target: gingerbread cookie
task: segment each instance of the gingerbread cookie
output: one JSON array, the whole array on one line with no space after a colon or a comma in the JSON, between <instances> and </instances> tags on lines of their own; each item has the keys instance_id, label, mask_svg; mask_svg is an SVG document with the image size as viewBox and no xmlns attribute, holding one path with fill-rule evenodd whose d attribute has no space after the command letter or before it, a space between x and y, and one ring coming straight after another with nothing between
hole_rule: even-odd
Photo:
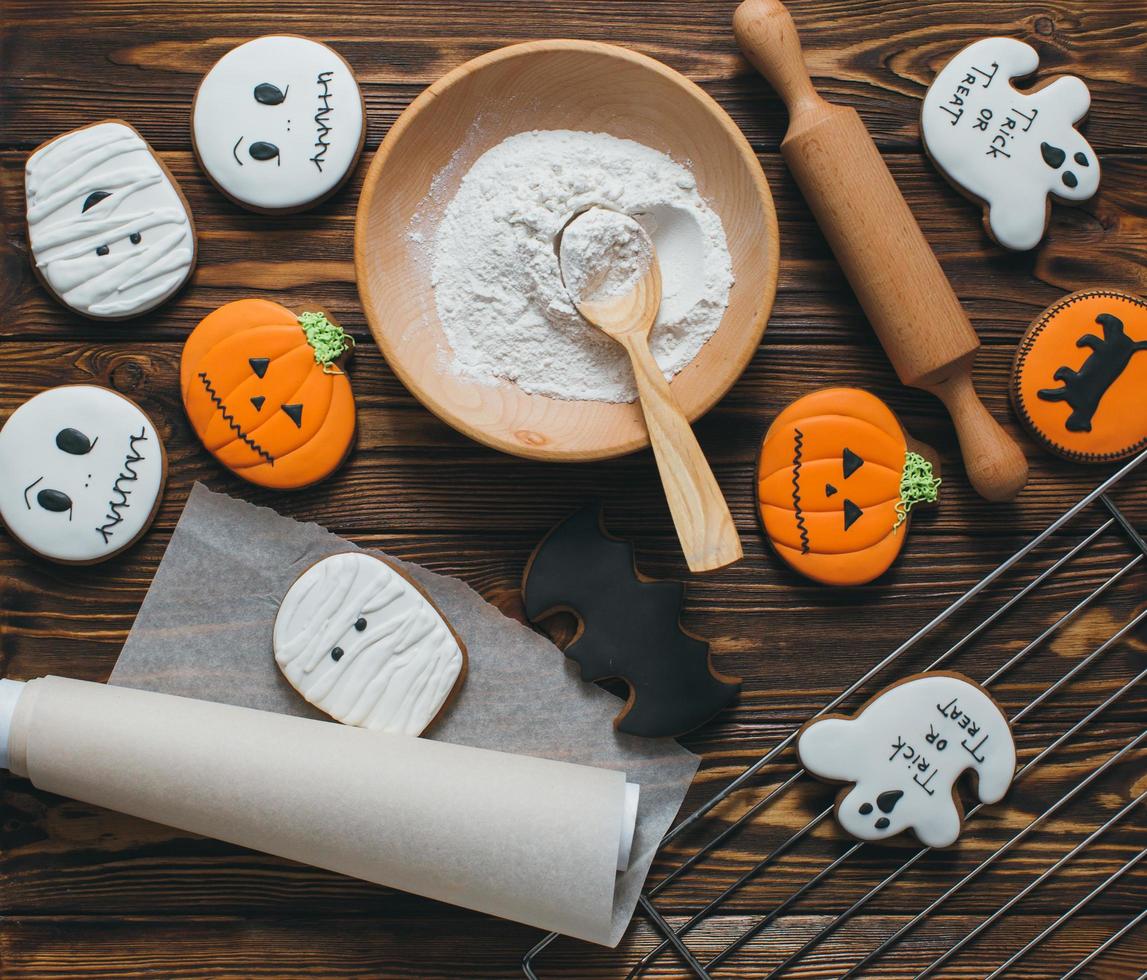
<instances>
[{"instance_id":1,"label":"gingerbread cookie","mask_svg":"<svg viewBox=\"0 0 1147 980\"><path fill-rule=\"evenodd\" d=\"M1008 790L1016 767L1016 751L1006 716L988 693L966 677L954 673L936 672L912 676L879 692L852 716L829 715L811 720L799 732L797 748L801 764L818 778L849 785L837 796L836 819L849 834L866 841L882 840L911 829L924 846L948 847L958 839L964 816L955 785L967 769L975 774L977 796L984 805L1000 801Z\"/></svg>"},{"instance_id":2,"label":"gingerbread cookie","mask_svg":"<svg viewBox=\"0 0 1147 980\"><path fill-rule=\"evenodd\" d=\"M196 261L196 234L190 211L175 179L137 131L120 120L106 120L59 136L34 150L25 166L28 240L37 276L61 303L84 316L99 319L125 319L149 312L170 298L190 277Z\"/></svg>"},{"instance_id":3,"label":"gingerbread cookie","mask_svg":"<svg viewBox=\"0 0 1147 980\"><path fill-rule=\"evenodd\" d=\"M324 312L295 313L278 304L256 298L231 302L205 317L189 335L181 359L181 388L188 417L204 446L222 463L247 481L274 489L295 489L315 484L333 473L350 452L355 430L355 400L342 364L354 343Z\"/></svg>"},{"instance_id":4,"label":"gingerbread cookie","mask_svg":"<svg viewBox=\"0 0 1147 980\"><path fill-rule=\"evenodd\" d=\"M259 212L295 212L312 207L334 193L349 176L359 156L365 139L365 108L359 87L349 64L332 49L316 41L293 35L269 35L249 41L226 53L201 80L192 110L192 137L195 153L204 171L223 194L240 205Z\"/></svg>"},{"instance_id":5,"label":"gingerbread cookie","mask_svg":"<svg viewBox=\"0 0 1147 980\"><path fill-rule=\"evenodd\" d=\"M580 665L582 678L591 682L615 677L628 683L631 696L613 722L618 732L649 737L681 735L704 723L732 702L740 688L740 679L713 670L708 643L682 629L679 621L685 586L676 582L648 580L636 572L632 544L609 536L603 528L600 507L587 507L552 529L536 549L527 566L522 589L526 615L533 622L559 611L568 611L580 619L579 632L564 653Z\"/></svg>"},{"instance_id":6,"label":"gingerbread cookie","mask_svg":"<svg viewBox=\"0 0 1147 980\"><path fill-rule=\"evenodd\" d=\"M1051 451L1076 462L1107 462L1127 458L1147 447L1147 415L1143 396L1147 386L1147 301L1137 296L1106 290L1085 290L1062 298L1039 316L1022 339L1014 362L1011 391L1014 408L1035 437Z\"/></svg>"},{"instance_id":7,"label":"gingerbread cookie","mask_svg":"<svg viewBox=\"0 0 1147 980\"><path fill-rule=\"evenodd\" d=\"M861 585L874 579L888 569L903 547L912 508L918 503L936 501L941 480L933 475L932 449L909 440L895 415L881 400L861 389L828 387L794 401L779 414L765 435L757 465L756 496L758 513L765 532L777 553L795 570L819 582L835 585Z\"/></svg>"},{"instance_id":8,"label":"gingerbread cookie","mask_svg":"<svg viewBox=\"0 0 1147 980\"><path fill-rule=\"evenodd\" d=\"M306 569L285 594L274 624L273 647L277 664L293 687L309 702L342 723L377 730L418 736L430 725L461 686L468 666L465 648L436 606L409 578L382 558L365 552L348 552L327 557Z\"/></svg>"},{"instance_id":9,"label":"gingerbread cookie","mask_svg":"<svg viewBox=\"0 0 1147 980\"><path fill-rule=\"evenodd\" d=\"M1101 172L1096 154L1075 127L1089 111L1090 95L1085 83L1073 76L1060 77L1034 90L1016 90L1010 80L1031 76L1040 64L1036 50L1024 42L1006 37L989 37L965 47L939 73L926 93L922 108L921 127L925 150L944 175L957 189L985 206L984 225L990 236L1006 248L1025 251L1037 245L1046 231L1050 209L1049 194L1064 200L1081 202L1096 194Z\"/></svg>"},{"instance_id":10,"label":"gingerbread cookie","mask_svg":"<svg viewBox=\"0 0 1147 980\"><path fill-rule=\"evenodd\" d=\"M88 564L106 560L133 544L151 524L160 503L166 475L165 449L153 422L133 401L109 389L87 385L57 387L37 394L14 411L0 431L0 515L12 536L44 558L63 563Z\"/></svg>"}]
</instances>

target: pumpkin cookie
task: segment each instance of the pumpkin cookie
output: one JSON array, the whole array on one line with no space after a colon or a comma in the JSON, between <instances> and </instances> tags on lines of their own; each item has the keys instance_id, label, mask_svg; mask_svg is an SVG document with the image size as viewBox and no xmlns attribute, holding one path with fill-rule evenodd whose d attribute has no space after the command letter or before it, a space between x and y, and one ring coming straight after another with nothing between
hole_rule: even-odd
<instances>
[{"instance_id":1,"label":"pumpkin cookie","mask_svg":"<svg viewBox=\"0 0 1147 980\"><path fill-rule=\"evenodd\" d=\"M255 298L229 303L204 318L188 337L181 358L181 391L190 422L206 448L222 463L247 481L274 489L297 489L319 482L334 472L350 451L355 430L355 406L350 383L341 365L354 343L324 312L295 313L276 303Z\"/></svg>"},{"instance_id":2,"label":"pumpkin cookie","mask_svg":"<svg viewBox=\"0 0 1147 980\"><path fill-rule=\"evenodd\" d=\"M1147 385L1147 301L1137 296L1106 290L1085 290L1062 298L1038 317L1021 341L1014 363L1011 393L1016 412L1038 440L1054 453L1076 462L1107 462L1127 458L1147 447L1147 414L1142 401Z\"/></svg>"},{"instance_id":3,"label":"pumpkin cookie","mask_svg":"<svg viewBox=\"0 0 1147 980\"><path fill-rule=\"evenodd\" d=\"M758 462L756 482L757 509L766 535L779 555L798 572L827 585L861 585L885 572L900 552L906 536L910 510L916 503L936 501L940 480L933 475L933 450L910 441L893 413L879 398L855 388L826 388L792 402L775 419L764 438Z\"/></svg>"},{"instance_id":4,"label":"pumpkin cookie","mask_svg":"<svg viewBox=\"0 0 1147 980\"><path fill-rule=\"evenodd\" d=\"M409 578L382 558L365 552L349 552L326 557L304 571L286 593L275 621L272 644L276 661L292 686L310 703L343 723L380 731L419 735L431 724L462 684L468 666L465 648L437 607Z\"/></svg>"}]
</instances>

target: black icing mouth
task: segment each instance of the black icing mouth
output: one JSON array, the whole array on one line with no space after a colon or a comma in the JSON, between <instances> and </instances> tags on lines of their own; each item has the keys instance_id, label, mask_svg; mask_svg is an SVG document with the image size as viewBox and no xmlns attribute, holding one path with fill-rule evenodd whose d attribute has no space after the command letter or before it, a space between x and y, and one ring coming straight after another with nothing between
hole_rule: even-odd
<instances>
[{"instance_id":1,"label":"black icing mouth","mask_svg":"<svg viewBox=\"0 0 1147 980\"><path fill-rule=\"evenodd\" d=\"M266 460L270 466L274 465L274 457L245 432L227 408L225 404L214 388L205 372L199 372L198 376L203 385L208 396L218 409L222 417L232 431L255 453Z\"/></svg>"},{"instance_id":2,"label":"black icing mouth","mask_svg":"<svg viewBox=\"0 0 1147 980\"><path fill-rule=\"evenodd\" d=\"M128 498L133 491L127 487L139 478L134 466L146 458L139 450L138 444L148 441L145 427L141 427L140 433L129 437L129 447L120 471L112 485L112 491L104 524L95 529L101 536L105 544L110 542L114 527L125 520L122 513L129 505Z\"/></svg>"},{"instance_id":3,"label":"black icing mouth","mask_svg":"<svg viewBox=\"0 0 1147 980\"><path fill-rule=\"evenodd\" d=\"M800 500L800 492L799 479L803 456L803 433L798 429L794 429L794 449L792 487L793 485L792 497L797 525L801 541L801 554L808 554L810 550L810 541Z\"/></svg>"}]
</instances>

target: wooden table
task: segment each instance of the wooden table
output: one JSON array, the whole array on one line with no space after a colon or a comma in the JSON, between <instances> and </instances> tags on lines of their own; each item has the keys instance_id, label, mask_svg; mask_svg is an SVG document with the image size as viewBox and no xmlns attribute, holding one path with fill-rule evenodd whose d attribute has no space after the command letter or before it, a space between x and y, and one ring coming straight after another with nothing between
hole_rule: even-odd
<instances>
[{"instance_id":1,"label":"wooden table","mask_svg":"<svg viewBox=\"0 0 1147 980\"><path fill-rule=\"evenodd\" d=\"M696 428L743 533L745 561L691 586L685 625L712 640L719 669L746 678L740 705L685 741L705 759L687 807L704 800L1109 473L1056 462L1024 440L1033 465L1030 487L1015 505L986 505L965 484L949 423L937 401L899 387L776 151L786 121L779 101L737 55L729 26L733 2L634 0L530 2L145 2L6 0L2 39L0 397L4 414L46 386L83 381L111 386L135 398L154 416L169 447L170 487L153 531L122 558L92 569L53 567L0 538L3 676L107 678L195 480L462 578L510 615L521 616L518 583L527 554L550 525L595 494L605 499L612 530L635 540L642 571L661 577L685 574L649 453L580 468L524 462L483 449L445 427L410 398L369 342L361 343L353 374L362 425L356 454L331 482L299 494L276 496L230 478L195 442L181 408L175 379L182 340L199 318L226 301L259 293L291 305L319 301L368 341L353 282L352 228L362 172L325 206L296 217L257 217L227 203L200 173L189 151L188 110L198 79L226 49L255 34L289 31L328 40L356 67L368 104L370 153L411 98L452 66L503 43L555 35L629 44L694 78L732 114L758 152L778 206L782 238L780 292L763 346L739 384ZM1141 0L942 4L887 0L793 0L814 80L826 97L858 107L985 341L975 375L990 409L1016 432L1004 385L1014 346L1030 319L1065 291L1102 284L1147 292L1147 18ZM2 977L512 977L540 933L53 797L4 776L0 818L0 967ZM876 584L844 594L813 586L785 570L758 534L751 502L753 457L767 422L790 399L826 383L862 384L888 399L916 435L941 450L946 476L941 507L920 513L900 564ZM33 279L23 227L22 163L33 146L68 129L114 115L141 129L180 180L198 220L201 257L193 285L154 315L122 325L90 324L64 312ZM976 36L1019 36L1038 47L1045 66L1085 77L1094 97L1088 134L1105 167L1100 196L1080 208L1057 207L1042 249L1007 255L983 236L979 212L948 186L921 154L916 114L927 81L950 54ZM971 825L955 851L929 857L806 960L800 977L835 977L1143 729L1147 698L1141 690L1110 709ZM912 976L1147 785L1143 753L1119 765L873 966L866 976ZM944 969L941 976L983 976L1144 846L1145 817L1137 810ZM759 977L914 851L907 842L868 850L787 912L718 975ZM1111 534L952 665L982 678L1132 555L1125 538ZM807 780L657 903L678 924L827 803L832 791ZM993 690L1013 713L1143 606L1145 576L1139 568ZM701 956L713 953L846 848L829 824L738 893L690 941ZM1016 728L1022 760L1032 756L1145 665L1147 635L1138 630ZM1009 974L1024 977L1056 976L1147 906L1147 869L1140 865ZM562 939L538 961L543 977L619 977L655 937L641 917L617 954ZM1147 965L1147 929L1137 930L1097 961L1087 976L1133 978ZM790 756L719 810L714 829L740 813L793 765ZM1143 479L1118 497L1141 529L1147 526ZM944 648L933 644L904 658L903 673L919 669ZM650 975L685 976L679 960L663 956Z\"/></svg>"}]
</instances>

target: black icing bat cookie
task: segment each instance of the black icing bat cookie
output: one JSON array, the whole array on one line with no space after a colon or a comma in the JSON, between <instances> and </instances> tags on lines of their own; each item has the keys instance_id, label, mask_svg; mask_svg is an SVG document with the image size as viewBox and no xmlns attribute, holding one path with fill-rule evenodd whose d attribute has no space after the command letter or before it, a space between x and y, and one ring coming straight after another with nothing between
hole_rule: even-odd
<instances>
[{"instance_id":1,"label":"black icing bat cookie","mask_svg":"<svg viewBox=\"0 0 1147 980\"><path fill-rule=\"evenodd\" d=\"M526 614L532 622L558 611L568 611L580 619L579 631L564 653L580 665L582 678L591 682L616 677L629 684L630 697L613 723L618 732L650 737L679 735L698 727L732 702L740 689L741 679L720 674L711 667L709 643L684 631L678 620L685 593L681 582L646 580L636 570L632 545L605 533L600 507L586 507L551 530L538 546L525 569L523 593Z\"/></svg>"}]
</instances>

